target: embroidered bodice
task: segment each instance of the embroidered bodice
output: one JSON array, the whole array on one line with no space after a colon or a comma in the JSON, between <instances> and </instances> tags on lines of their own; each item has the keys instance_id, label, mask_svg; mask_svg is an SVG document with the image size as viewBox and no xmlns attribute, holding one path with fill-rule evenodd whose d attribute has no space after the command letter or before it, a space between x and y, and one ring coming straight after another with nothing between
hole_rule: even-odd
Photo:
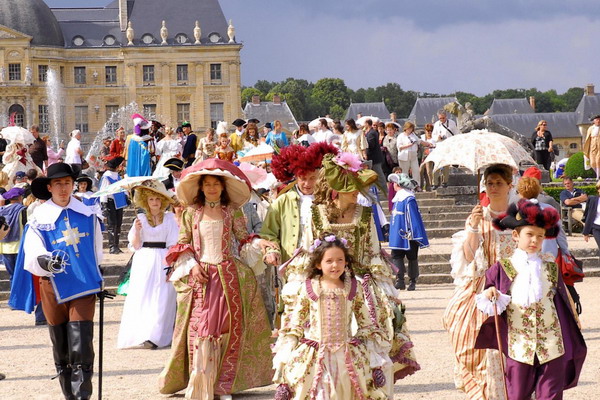
<instances>
[{"instance_id":1,"label":"embroidered bodice","mask_svg":"<svg viewBox=\"0 0 600 400\"><path fill-rule=\"evenodd\" d=\"M202 252L202 258L198 261L213 264L219 264L223 259L223 253L221 243L222 243L223 229L223 220L216 220L210 221L202 220L199 224L200 236Z\"/></svg>"}]
</instances>

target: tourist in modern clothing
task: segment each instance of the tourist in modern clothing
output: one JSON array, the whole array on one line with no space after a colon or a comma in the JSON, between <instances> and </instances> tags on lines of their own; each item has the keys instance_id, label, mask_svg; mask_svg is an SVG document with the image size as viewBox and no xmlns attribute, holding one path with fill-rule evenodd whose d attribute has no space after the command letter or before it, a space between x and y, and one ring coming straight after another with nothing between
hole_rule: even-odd
<instances>
[{"instance_id":1,"label":"tourist in modern clothing","mask_svg":"<svg viewBox=\"0 0 600 400\"><path fill-rule=\"evenodd\" d=\"M590 236L593 236L599 249L600 249L600 205L599 196L590 196L587 203L585 212L584 216L585 220L584 228L582 233L583 233L585 241L588 242ZM596 184L596 188L600 196L600 180Z\"/></svg>"},{"instance_id":2,"label":"tourist in modern clothing","mask_svg":"<svg viewBox=\"0 0 600 400\"><path fill-rule=\"evenodd\" d=\"M66 153L64 162L73 165L78 165L80 168L82 164L83 152L80 141L81 139L81 130L76 129L71 132L70 136L71 138L68 144L66 149Z\"/></svg>"},{"instance_id":3,"label":"tourist in modern clothing","mask_svg":"<svg viewBox=\"0 0 600 400\"><path fill-rule=\"evenodd\" d=\"M423 161L430 153L433 147L435 147L435 142L432 135L433 129L433 124L426 124L424 128L425 132L421 137L421 141L424 143L428 143L432 146L426 147L424 145L422 156L423 160L421 160L420 173L422 184L423 190L430 190L434 184L434 175L433 170L434 166L433 162L429 162L423 163Z\"/></svg>"},{"instance_id":4,"label":"tourist in modern clothing","mask_svg":"<svg viewBox=\"0 0 600 400\"><path fill-rule=\"evenodd\" d=\"M47 165L49 166L55 163L64 161L65 153L65 148L63 139L60 141L58 151L53 150L51 141L49 135L44 135L43 139L46 144L47 148L47 152L48 158Z\"/></svg>"},{"instance_id":5,"label":"tourist in modern clothing","mask_svg":"<svg viewBox=\"0 0 600 400\"><path fill-rule=\"evenodd\" d=\"M309 147L311 144L315 143L315 139L314 138L310 132L308 125L304 123L303 123L299 125L297 143L305 147Z\"/></svg>"},{"instance_id":6,"label":"tourist in modern clothing","mask_svg":"<svg viewBox=\"0 0 600 400\"><path fill-rule=\"evenodd\" d=\"M594 169L597 178L600 178L600 115L596 115L591 118L594 124L587 129L587 130L583 148L583 151L585 155L589 160L591 168Z\"/></svg>"},{"instance_id":7,"label":"tourist in modern clothing","mask_svg":"<svg viewBox=\"0 0 600 400\"><path fill-rule=\"evenodd\" d=\"M456 124L456 122L448 118L445 110L441 109L437 112L438 120L434 124L432 133L433 141L437 143L460 133ZM449 167L443 167L441 171L439 169L434 175L434 182L432 188L435 190L441 182L442 187L446 187L449 179Z\"/></svg>"},{"instance_id":8,"label":"tourist in modern clothing","mask_svg":"<svg viewBox=\"0 0 600 400\"><path fill-rule=\"evenodd\" d=\"M275 120L273 124L273 129L267 136L266 140L266 144L273 146L277 146L280 149L289 145L289 143L285 133L283 130L281 122L279 120Z\"/></svg>"},{"instance_id":9,"label":"tourist in modern clothing","mask_svg":"<svg viewBox=\"0 0 600 400\"><path fill-rule=\"evenodd\" d=\"M420 170L418 160L418 152L419 146L430 147L434 146L431 143L422 141L414 132L415 126L411 121L406 121L403 127L403 133L399 134L396 141L398 152L398 163L403 172L408 175L417 182L417 186L420 187Z\"/></svg>"},{"instance_id":10,"label":"tourist in modern clothing","mask_svg":"<svg viewBox=\"0 0 600 400\"><path fill-rule=\"evenodd\" d=\"M386 177L383 171L382 166L384 159L380 144L378 139L379 135L377 131L373 127L373 123L371 119L366 119L364 127L366 133L365 135L367 143L366 155L366 159L372 162L371 169L377 173L378 179L377 184L386 198L388 193L387 190Z\"/></svg>"},{"instance_id":11,"label":"tourist in modern clothing","mask_svg":"<svg viewBox=\"0 0 600 400\"><path fill-rule=\"evenodd\" d=\"M111 142L109 160L118 157L125 157L124 153L125 145L125 128L121 127L117 129L115 139Z\"/></svg>"},{"instance_id":12,"label":"tourist in modern clothing","mask_svg":"<svg viewBox=\"0 0 600 400\"><path fill-rule=\"evenodd\" d=\"M160 376L159 391L166 395L186 388L186 398L213 399L213 394L231 400L231 394L254 387L266 385L271 381L270 327L253 271L236 256L238 244L242 246L241 255L255 247L264 247L269 243L247 233L245 220L239 208L250 198L250 183L242 172L232 164L218 159L208 159L185 170L182 180L177 189L178 199L187 206L182 215L178 243L170 248L165 259L173 269L170 279L177 292L177 313L170 358Z\"/></svg>"},{"instance_id":13,"label":"tourist in modern clothing","mask_svg":"<svg viewBox=\"0 0 600 400\"><path fill-rule=\"evenodd\" d=\"M588 199L588 195L580 189L574 187L572 178L567 176L563 176L563 184L565 188L560 194L561 206L564 206L572 208L571 213L572 218L579 222L583 224L583 213L584 215L583 205Z\"/></svg>"},{"instance_id":14,"label":"tourist in modern clothing","mask_svg":"<svg viewBox=\"0 0 600 400\"><path fill-rule=\"evenodd\" d=\"M395 286L397 289L404 290L406 286L404 278L406 272L408 272L409 284L407 290L411 291L415 290L417 279L419 275L418 252L420 248L429 247L428 237L423 222L414 194L415 186L407 174L401 174L392 174L388 177L388 181L392 182L396 191L393 201L394 205L391 218L389 246L392 250L392 261L398 269ZM408 269L406 269L404 261L405 256L408 261Z\"/></svg>"},{"instance_id":15,"label":"tourist in modern clothing","mask_svg":"<svg viewBox=\"0 0 600 400\"><path fill-rule=\"evenodd\" d=\"M345 121L345 131L342 138L341 145L341 151L348 152L357 155L360 159L365 160L367 159L367 142L364 133L358 128L354 119L350 118Z\"/></svg>"},{"instance_id":16,"label":"tourist in modern clothing","mask_svg":"<svg viewBox=\"0 0 600 400\"><path fill-rule=\"evenodd\" d=\"M531 142L534 148L534 151L536 162L547 170L550 170L551 154L553 151L553 138L551 133L547 129L547 121L543 120L540 120L537 125L535 131L532 135Z\"/></svg>"},{"instance_id":17,"label":"tourist in modern clothing","mask_svg":"<svg viewBox=\"0 0 600 400\"><path fill-rule=\"evenodd\" d=\"M0 216L4 217L9 227L8 233L1 238L0 243L0 261L5 267L9 275L9 281L12 282L18 253L20 240L22 236L24 226L27 222L27 212L26 208L23 204L23 200L25 193L24 189L18 187L14 187L2 195L5 202L4 206L0 207Z\"/></svg>"},{"instance_id":18,"label":"tourist in modern clothing","mask_svg":"<svg viewBox=\"0 0 600 400\"><path fill-rule=\"evenodd\" d=\"M455 356L454 381L456 388L465 392L466 398L471 400L492 399L503 399L503 379L500 369L500 355L498 351L488 351L475 348L475 337L474 332L478 332L485 319L483 314L476 307L475 296L484 289L486 271L497 261L511 256L516 246L511 233L496 230L492 224L493 219L505 213L509 205L509 194L512 184L512 167L504 164L493 164L484 170L484 181L490 204L484 207L476 204L465 224L465 229L452 236L453 248L450 261L452 269L451 274L454 279L455 290L442 317L443 326L449 333Z\"/></svg>"},{"instance_id":19,"label":"tourist in modern clothing","mask_svg":"<svg viewBox=\"0 0 600 400\"><path fill-rule=\"evenodd\" d=\"M123 309L117 343L117 348L126 348L142 345L147 348L165 347L171 343L176 311L176 293L172 285L167 279L167 267L165 257L169 247L177 244L179 229L174 213L164 211L173 201L172 192L168 192L162 183L150 180L135 188L134 201L135 206L143 210L143 213L138 214L128 234L129 248L134 253L131 266L131 272L125 302Z\"/></svg>"},{"instance_id":20,"label":"tourist in modern clothing","mask_svg":"<svg viewBox=\"0 0 600 400\"><path fill-rule=\"evenodd\" d=\"M45 141L40 137L39 126L37 125L31 125L30 131L36 140L30 145L28 150L34 162L41 170L45 169L48 165L48 160L47 147Z\"/></svg>"},{"instance_id":21,"label":"tourist in modern clothing","mask_svg":"<svg viewBox=\"0 0 600 400\"><path fill-rule=\"evenodd\" d=\"M387 153L386 160L387 165L390 169L390 173L398 164L397 135L398 137L398 125L392 122L385 124L385 130L386 134L382 142L382 148L385 148Z\"/></svg>"}]
</instances>

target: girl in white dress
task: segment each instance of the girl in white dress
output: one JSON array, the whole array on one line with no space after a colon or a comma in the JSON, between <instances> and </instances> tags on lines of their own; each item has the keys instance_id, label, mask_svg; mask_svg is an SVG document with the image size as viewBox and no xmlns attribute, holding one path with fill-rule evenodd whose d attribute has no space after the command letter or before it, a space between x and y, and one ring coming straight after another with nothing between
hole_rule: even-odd
<instances>
[{"instance_id":1,"label":"girl in white dress","mask_svg":"<svg viewBox=\"0 0 600 400\"><path fill-rule=\"evenodd\" d=\"M173 200L162 183L151 180L135 188L134 202L137 207L144 209L145 213L138 215L128 235L129 247L134 253L131 270L127 297L124 305L117 347L126 348L142 345L147 348L165 347L171 343L176 313L176 293L172 285L167 279L167 266L164 261L168 248L177 243L179 229L174 213L164 211Z\"/></svg>"},{"instance_id":2,"label":"girl in white dress","mask_svg":"<svg viewBox=\"0 0 600 400\"><path fill-rule=\"evenodd\" d=\"M160 159L153 174L154 177L166 177L170 175L170 170L164 167L165 162L171 158L180 156L183 152L183 148L181 144L178 140L173 129L170 127L166 127L166 136L156 144L156 155L160 156Z\"/></svg>"},{"instance_id":3,"label":"girl in white dress","mask_svg":"<svg viewBox=\"0 0 600 400\"><path fill-rule=\"evenodd\" d=\"M363 132L357 126L354 119L348 119L345 123L345 128L346 130L342 138L341 145L341 150L344 152L348 152L359 156L362 160L366 160L366 154L367 144L365 136Z\"/></svg>"}]
</instances>

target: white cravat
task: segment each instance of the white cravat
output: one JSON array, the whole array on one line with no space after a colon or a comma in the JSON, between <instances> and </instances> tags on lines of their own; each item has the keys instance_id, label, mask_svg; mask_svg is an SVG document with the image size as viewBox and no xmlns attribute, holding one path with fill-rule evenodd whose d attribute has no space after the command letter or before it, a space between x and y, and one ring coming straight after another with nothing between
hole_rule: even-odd
<instances>
[{"instance_id":1,"label":"white cravat","mask_svg":"<svg viewBox=\"0 0 600 400\"><path fill-rule=\"evenodd\" d=\"M542 260L538 253L530 254L520 249L516 249L511 259L512 264L517 272L511 290L512 302L520 306L527 307L541 300L542 296L542 283L541 279L542 267Z\"/></svg>"}]
</instances>

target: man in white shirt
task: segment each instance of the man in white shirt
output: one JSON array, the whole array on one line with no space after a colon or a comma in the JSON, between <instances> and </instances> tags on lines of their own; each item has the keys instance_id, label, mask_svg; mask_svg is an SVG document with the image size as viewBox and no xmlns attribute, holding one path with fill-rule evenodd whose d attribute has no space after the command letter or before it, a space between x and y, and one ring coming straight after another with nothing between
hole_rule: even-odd
<instances>
[{"instance_id":1,"label":"man in white shirt","mask_svg":"<svg viewBox=\"0 0 600 400\"><path fill-rule=\"evenodd\" d=\"M81 148L80 139L81 141L81 134L80 130L76 129L70 133L71 139L69 143L66 150L65 163L72 164L76 164L81 166L82 162L83 151Z\"/></svg>"},{"instance_id":2,"label":"man in white shirt","mask_svg":"<svg viewBox=\"0 0 600 400\"><path fill-rule=\"evenodd\" d=\"M323 142L327 142L325 143L331 144L334 135L333 134L328 128L327 120L325 118L321 118L319 121L319 128L313 135L313 137L316 143Z\"/></svg>"},{"instance_id":3,"label":"man in white shirt","mask_svg":"<svg viewBox=\"0 0 600 400\"><path fill-rule=\"evenodd\" d=\"M434 127L432 133L432 142L437 143L460 133L457 127L456 122L447 118L446 110L440 109L437 114L439 119L434 123ZM446 188L449 178L449 167L443 167L441 174L441 183L442 187ZM434 175L434 181L432 187L433 190L437 189L440 178L440 171L438 170Z\"/></svg>"}]
</instances>

